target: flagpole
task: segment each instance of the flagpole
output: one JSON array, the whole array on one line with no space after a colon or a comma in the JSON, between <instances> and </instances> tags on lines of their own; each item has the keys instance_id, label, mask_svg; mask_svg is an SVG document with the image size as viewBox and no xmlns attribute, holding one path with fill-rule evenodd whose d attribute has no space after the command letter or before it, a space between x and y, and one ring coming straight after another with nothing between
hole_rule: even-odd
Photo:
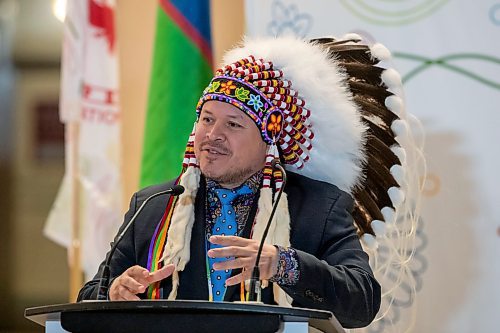
<instances>
[{"instance_id":1,"label":"flagpole","mask_svg":"<svg viewBox=\"0 0 500 333\"><path fill-rule=\"evenodd\" d=\"M80 128L78 121L71 121L68 123L69 143L71 146L70 164L72 189L71 198L71 216L72 229L69 259L69 268L70 272L69 291L69 302L75 302L79 291L83 284L83 273L81 263L81 256L80 213L80 191L79 156L79 134Z\"/></svg>"}]
</instances>

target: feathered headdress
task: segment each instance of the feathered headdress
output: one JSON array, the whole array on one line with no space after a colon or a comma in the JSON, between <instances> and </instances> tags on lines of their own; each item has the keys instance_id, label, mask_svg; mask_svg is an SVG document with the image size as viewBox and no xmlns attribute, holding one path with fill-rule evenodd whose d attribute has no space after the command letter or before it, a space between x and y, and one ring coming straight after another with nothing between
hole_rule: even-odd
<instances>
[{"instance_id":1,"label":"feathered headdress","mask_svg":"<svg viewBox=\"0 0 500 333\"><path fill-rule=\"evenodd\" d=\"M309 42L290 37L280 38L248 39L240 46L228 52L224 58L224 63L203 93L197 106L198 114L206 100L218 100L232 104L247 114L261 131L262 140L269 146L255 224L252 235L255 240L261 238L272 207L273 191L281 187L281 175L272 171L271 164L272 158L282 158L287 169L311 178L333 184L355 197L354 219L360 234L369 243L374 243L370 236L379 233L386 221L392 223L404 198L401 186L404 180L404 151L398 143L397 137L406 125L398 123L398 113L402 108L402 100L387 89L400 82L396 72L375 67L379 59L388 55L388 51L378 44L372 48L358 44L359 38L350 35L346 40L320 39ZM194 221L194 203L200 180L200 170L194 152L194 129L188 142L179 183L186 189L176 202L170 202L162 221L169 233L160 258L167 264L173 263L176 267L170 299L175 298L178 284L178 272L184 269L189 260L191 232ZM290 221L286 196L282 196L266 242L286 247L290 245ZM281 305L284 301L281 289L275 296Z\"/></svg>"}]
</instances>

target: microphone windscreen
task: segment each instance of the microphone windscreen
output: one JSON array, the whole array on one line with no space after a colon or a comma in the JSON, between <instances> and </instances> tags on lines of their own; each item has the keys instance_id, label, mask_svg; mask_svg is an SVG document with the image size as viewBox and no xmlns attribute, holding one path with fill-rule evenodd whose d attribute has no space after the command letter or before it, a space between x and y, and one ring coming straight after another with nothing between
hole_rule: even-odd
<instances>
[{"instance_id":1,"label":"microphone windscreen","mask_svg":"<svg viewBox=\"0 0 500 333\"><path fill-rule=\"evenodd\" d=\"M183 193L185 189L182 185L176 185L171 188L171 195L177 196Z\"/></svg>"}]
</instances>

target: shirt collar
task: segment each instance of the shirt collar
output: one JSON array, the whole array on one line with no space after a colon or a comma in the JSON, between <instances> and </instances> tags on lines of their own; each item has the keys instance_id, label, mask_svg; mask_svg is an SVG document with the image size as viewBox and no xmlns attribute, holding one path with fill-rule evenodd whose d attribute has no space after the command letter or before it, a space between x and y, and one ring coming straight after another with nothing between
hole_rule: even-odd
<instances>
[{"instance_id":1,"label":"shirt collar","mask_svg":"<svg viewBox=\"0 0 500 333\"><path fill-rule=\"evenodd\" d=\"M256 194L260 186L262 178L263 172L264 171L260 170L259 171L255 173L251 176L243 183L234 190L237 190L245 185L249 187L252 192L252 194ZM212 191L216 190L214 189L222 188L222 186L214 180L209 178L206 178L206 180L207 190Z\"/></svg>"}]
</instances>

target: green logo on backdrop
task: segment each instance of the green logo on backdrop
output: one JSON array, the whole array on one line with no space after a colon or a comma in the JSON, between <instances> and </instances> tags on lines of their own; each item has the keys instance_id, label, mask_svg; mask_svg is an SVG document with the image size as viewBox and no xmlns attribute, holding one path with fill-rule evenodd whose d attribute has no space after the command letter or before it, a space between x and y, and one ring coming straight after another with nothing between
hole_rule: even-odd
<instances>
[{"instance_id":1,"label":"green logo on backdrop","mask_svg":"<svg viewBox=\"0 0 500 333\"><path fill-rule=\"evenodd\" d=\"M340 0L341 4L355 15L366 21L374 24L390 26L410 24L430 15L450 0L447 0L365 0Z\"/></svg>"},{"instance_id":2,"label":"green logo on backdrop","mask_svg":"<svg viewBox=\"0 0 500 333\"><path fill-rule=\"evenodd\" d=\"M436 58L430 58L418 55L401 52L395 52L394 55L396 58L408 60L417 62L418 64L415 68L403 76L403 82L406 82L420 73L434 66L437 66L467 77L495 89L500 89L500 81L487 78L486 76L476 72L473 70L474 66L467 66L465 64L474 61L485 63L495 66L500 66L500 58L496 58L488 55L477 54L471 53L453 54ZM464 61L464 64L458 65L460 61Z\"/></svg>"}]
</instances>

